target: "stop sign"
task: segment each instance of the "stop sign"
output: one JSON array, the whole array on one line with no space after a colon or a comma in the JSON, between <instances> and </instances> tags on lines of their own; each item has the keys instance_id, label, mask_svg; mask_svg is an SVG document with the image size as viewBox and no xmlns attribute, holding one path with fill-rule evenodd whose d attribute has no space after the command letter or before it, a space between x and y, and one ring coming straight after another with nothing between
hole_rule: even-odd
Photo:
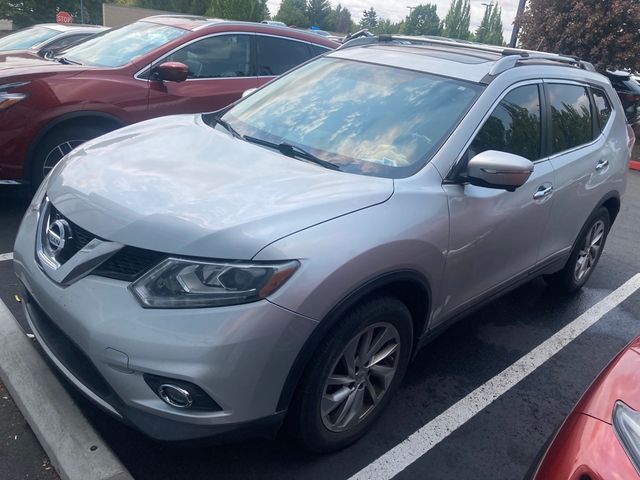
<instances>
[{"instance_id":1,"label":"stop sign","mask_svg":"<svg viewBox=\"0 0 640 480\"><path fill-rule=\"evenodd\" d=\"M61 11L57 13L56 18L56 22L59 23L72 23L73 19L73 17L70 13L63 11Z\"/></svg>"}]
</instances>

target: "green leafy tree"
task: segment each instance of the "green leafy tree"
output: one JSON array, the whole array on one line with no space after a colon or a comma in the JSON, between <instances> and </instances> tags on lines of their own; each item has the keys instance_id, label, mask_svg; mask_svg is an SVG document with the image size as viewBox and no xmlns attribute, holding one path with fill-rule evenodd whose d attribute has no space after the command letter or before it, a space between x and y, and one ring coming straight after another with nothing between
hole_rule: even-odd
<instances>
[{"instance_id":1,"label":"green leafy tree","mask_svg":"<svg viewBox=\"0 0 640 480\"><path fill-rule=\"evenodd\" d=\"M210 16L227 19L259 22L269 17L268 7L265 0L209 0L210 6L206 13Z\"/></svg>"},{"instance_id":2,"label":"green leafy tree","mask_svg":"<svg viewBox=\"0 0 640 480\"><path fill-rule=\"evenodd\" d=\"M211 5L211 0L117 0L116 3L128 6L161 10L188 14L203 15Z\"/></svg>"},{"instance_id":3,"label":"green leafy tree","mask_svg":"<svg viewBox=\"0 0 640 480\"><path fill-rule=\"evenodd\" d=\"M379 19L377 25L377 26L372 29L372 33L379 35L382 34L397 34L401 32L404 22L396 23L391 22L389 19Z\"/></svg>"},{"instance_id":4,"label":"green leafy tree","mask_svg":"<svg viewBox=\"0 0 640 480\"><path fill-rule=\"evenodd\" d=\"M470 0L452 0L449 10L444 19L442 27L442 35L446 37L465 40L470 37L470 33L469 29L470 23Z\"/></svg>"},{"instance_id":5,"label":"green leafy tree","mask_svg":"<svg viewBox=\"0 0 640 480\"><path fill-rule=\"evenodd\" d=\"M306 11L307 17L311 25L320 27L322 29L331 29L334 27L330 24L331 16L331 7L328 0L308 0Z\"/></svg>"},{"instance_id":6,"label":"green leafy tree","mask_svg":"<svg viewBox=\"0 0 640 480\"><path fill-rule=\"evenodd\" d=\"M421 5L414 7L405 22L404 31L407 35L440 35L440 20L437 14L437 6L434 4L427 4L425 5Z\"/></svg>"},{"instance_id":7,"label":"green leafy tree","mask_svg":"<svg viewBox=\"0 0 640 480\"><path fill-rule=\"evenodd\" d=\"M370 30L374 30L378 24L378 18L377 13L372 6L369 10L365 10L361 19L360 24L361 28L365 28Z\"/></svg>"},{"instance_id":8,"label":"green leafy tree","mask_svg":"<svg viewBox=\"0 0 640 480\"><path fill-rule=\"evenodd\" d=\"M328 29L337 32L347 33L351 31L352 19L350 11L339 3L336 8L331 10L328 21L329 25Z\"/></svg>"},{"instance_id":9,"label":"green leafy tree","mask_svg":"<svg viewBox=\"0 0 640 480\"><path fill-rule=\"evenodd\" d=\"M55 16L60 11L65 11L73 15L75 24L81 22L80 2L75 0L0 0L0 18L12 20L14 24L14 28L22 28L39 23L48 23L55 22ZM84 16L85 23L98 24L102 23L102 0L84 0Z\"/></svg>"},{"instance_id":10,"label":"green leafy tree","mask_svg":"<svg viewBox=\"0 0 640 480\"><path fill-rule=\"evenodd\" d=\"M277 14L274 19L291 26L304 27L309 27L310 23L306 13L307 7L306 0L282 0Z\"/></svg>"},{"instance_id":11,"label":"green leafy tree","mask_svg":"<svg viewBox=\"0 0 640 480\"><path fill-rule=\"evenodd\" d=\"M574 55L592 62L601 70L609 68L618 69L622 68L640 71L640 2L635 0L529 0L527 8L520 19L522 28L520 40L524 48Z\"/></svg>"},{"instance_id":12,"label":"green leafy tree","mask_svg":"<svg viewBox=\"0 0 640 480\"><path fill-rule=\"evenodd\" d=\"M475 41L488 44L501 45L504 43L502 17L502 11L498 4L491 5L486 8L484 16L475 36Z\"/></svg>"}]
</instances>

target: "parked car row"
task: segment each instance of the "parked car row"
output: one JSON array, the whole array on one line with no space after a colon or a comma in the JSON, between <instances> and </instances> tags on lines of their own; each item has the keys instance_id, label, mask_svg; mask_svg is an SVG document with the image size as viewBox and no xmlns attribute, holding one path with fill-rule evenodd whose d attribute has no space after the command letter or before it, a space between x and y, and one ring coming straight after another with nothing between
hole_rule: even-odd
<instances>
[{"instance_id":1,"label":"parked car row","mask_svg":"<svg viewBox=\"0 0 640 480\"><path fill-rule=\"evenodd\" d=\"M28 321L41 346L65 376L99 407L157 439L180 440L232 433L271 434L283 429L310 451L325 452L345 447L366 433L389 405L414 354L449 325L494 298L540 275L557 291L576 292L586 284L601 257L609 230L619 214L634 137L610 80L575 58L428 38L365 36L304 64L334 46L320 36L287 28L190 18L154 17L92 38L50 61L15 63L3 86L13 121L0 124L7 145L35 162L37 181L49 170L21 224L13 257ZM224 109L247 89L265 85ZM125 123L134 124L88 140ZM46 105L42 119L34 105ZM30 158L28 142L39 146Z\"/></svg>"},{"instance_id":2,"label":"parked car row","mask_svg":"<svg viewBox=\"0 0 640 480\"><path fill-rule=\"evenodd\" d=\"M261 86L286 71L338 45L310 32L261 24L214 20L199 17L155 16L115 29L101 32L51 58L7 56L0 65L0 181L28 181L35 187L63 156L85 141L126 125L163 115L217 110L240 98L244 91Z\"/></svg>"},{"instance_id":3,"label":"parked car row","mask_svg":"<svg viewBox=\"0 0 640 480\"><path fill-rule=\"evenodd\" d=\"M50 55L54 55L58 52L95 34L108 29L107 27L88 25L46 24L42 24L23 29L0 39L0 62L6 61L7 56L21 55L31 53L43 57Z\"/></svg>"}]
</instances>

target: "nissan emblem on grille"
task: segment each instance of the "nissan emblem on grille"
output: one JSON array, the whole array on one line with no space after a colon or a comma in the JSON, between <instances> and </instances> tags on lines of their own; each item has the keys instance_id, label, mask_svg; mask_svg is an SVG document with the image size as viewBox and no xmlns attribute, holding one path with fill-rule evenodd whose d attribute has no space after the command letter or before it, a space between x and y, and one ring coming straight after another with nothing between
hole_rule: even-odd
<instances>
[{"instance_id":1,"label":"nissan emblem on grille","mask_svg":"<svg viewBox=\"0 0 640 480\"><path fill-rule=\"evenodd\" d=\"M63 219L58 219L49 225L46 232L47 248L51 256L55 258L57 254L63 251L67 242L72 239L72 231L68 222Z\"/></svg>"}]
</instances>

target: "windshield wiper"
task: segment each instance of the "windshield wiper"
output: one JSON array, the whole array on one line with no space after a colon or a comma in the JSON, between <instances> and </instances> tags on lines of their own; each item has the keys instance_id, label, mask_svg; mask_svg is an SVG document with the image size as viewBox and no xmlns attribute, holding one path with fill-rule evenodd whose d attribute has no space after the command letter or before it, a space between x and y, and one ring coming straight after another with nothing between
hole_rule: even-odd
<instances>
[{"instance_id":1,"label":"windshield wiper","mask_svg":"<svg viewBox=\"0 0 640 480\"><path fill-rule=\"evenodd\" d=\"M213 122L215 122L221 126L234 136L235 138L244 139L244 137L233 127L225 120L219 117L215 117Z\"/></svg>"},{"instance_id":2,"label":"windshield wiper","mask_svg":"<svg viewBox=\"0 0 640 480\"><path fill-rule=\"evenodd\" d=\"M63 56L59 56L61 57L55 57L55 60L62 64L71 65L69 64L81 65L81 63L76 61L71 60Z\"/></svg>"},{"instance_id":3,"label":"windshield wiper","mask_svg":"<svg viewBox=\"0 0 640 480\"><path fill-rule=\"evenodd\" d=\"M300 147L286 142L276 143L254 137L244 135L243 137L246 141L276 149L285 155L294 158L301 158L333 170L340 170L339 165L320 158Z\"/></svg>"}]
</instances>

